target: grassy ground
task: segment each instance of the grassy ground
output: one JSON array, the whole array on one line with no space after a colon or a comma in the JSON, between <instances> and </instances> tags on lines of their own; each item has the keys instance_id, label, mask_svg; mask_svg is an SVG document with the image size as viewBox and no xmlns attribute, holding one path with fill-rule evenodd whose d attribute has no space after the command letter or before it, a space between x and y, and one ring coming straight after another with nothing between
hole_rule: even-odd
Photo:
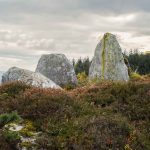
<instances>
[{"instance_id":1,"label":"grassy ground","mask_svg":"<svg viewBox=\"0 0 150 150\"><path fill-rule=\"evenodd\" d=\"M69 91L64 90L42 89L31 87L19 82L7 84L0 86L0 138L0 149L5 150L14 149L12 145L16 144L15 136L11 136L12 141L8 139L1 130L4 125L14 119L12 114L15 110L22 119L32 122L34 129L38 132L42 132L42 135L37 140L37 149L59 150L63 149L68 150L130 150L149 150L150 148L150 96L150 79L147 75L146 79L134 80L127 83L121 82L100 81L81 86Z\"/></svg>"}]
</instances>

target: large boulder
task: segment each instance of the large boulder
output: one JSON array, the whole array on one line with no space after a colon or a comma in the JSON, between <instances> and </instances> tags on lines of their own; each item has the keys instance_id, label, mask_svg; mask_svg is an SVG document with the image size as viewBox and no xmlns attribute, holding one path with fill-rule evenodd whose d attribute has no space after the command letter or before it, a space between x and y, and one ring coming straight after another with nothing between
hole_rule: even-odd
<instances>
[{"instance_id":1,"label":"large boulder","mask_svg":"<svg viewBox=\"0 0 150 150\"><path fill-rule=\"evenodd\" d=\"M50 54L46 55L42 55L38 63L36 70L36 72L39 72L45 76L52 80L57 84L61 86L66 86L64 85L71 84L75 85L77 84L77 80L73 65L71 63L66 57L64 54Z\"/></svg>"},{"instance_id":2,"label":"large boulder","mask_svg":"<svg viewBox=\"0 0 150 150\"><path fill-rule=\"evenodd\" d=\"M13 68L10 68L7 72L2 75L2 83L13 81L21 81L27 84L38 87L47 88L57 88L55 89L61 88L52 81L46 77L39 73L35 73L31 71L15 67L11 67Z\"/></svg>"},{"instance_id":3,"label":"large boulder","mask_svg":"<svg viewBox=\"0 0 150 150\"><path fill-rule=\"evenodd\" d=\"M98 44L96 48L94 57L91 64L89 71L89 77L92 78L99 77L97 78L112 80L116 80L127 81L129 80L128 69L126 65L125 64L124 59L121 48L119 44L115 35L108 33L106 33L102 39Z\"/></svg>"}]
</instances>

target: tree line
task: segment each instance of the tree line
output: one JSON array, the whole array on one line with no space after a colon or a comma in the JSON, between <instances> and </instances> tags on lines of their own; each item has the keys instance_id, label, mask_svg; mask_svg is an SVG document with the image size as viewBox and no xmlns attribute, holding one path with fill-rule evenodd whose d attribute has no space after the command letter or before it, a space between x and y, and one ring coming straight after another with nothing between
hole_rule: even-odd
<instances>
[{"instance_id":1,"label":"tree line","mask_svg":"<svg viewBox=\"0 0 150 150\"><path fill-rule=\"evenodd\" d=\"M150 74L150 54L147 54L139 53L138 50L130 50L129 54L128 55L125 51L123 54L125 59L126 58L128 60L130 67L133 72L136 72L142 75L149 74ZM91 59L90 61L89 57L87 57L83 59L81 58L79 58L79 59L75 61L74 58L72 61L76 74L83 73L81 72L85 72L86 75L90 74L89 73L89 68L91 63Z\"/></svg>"}]
</instances>

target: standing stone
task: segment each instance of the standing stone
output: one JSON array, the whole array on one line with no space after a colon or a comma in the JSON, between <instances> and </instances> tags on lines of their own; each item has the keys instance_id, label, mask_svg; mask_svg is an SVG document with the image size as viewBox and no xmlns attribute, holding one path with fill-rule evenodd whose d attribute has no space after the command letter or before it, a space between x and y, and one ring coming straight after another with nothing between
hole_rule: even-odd
<instances>
[{"instance_id":1,"label":"standing stone","mask_svg":"<svg viewBox=\"0 0 150 150\"><path fill-rule=\"evenodd\" d=\"M53 88L57 89L61 88L52 81L46 77L39 73L35 73L31 71L15 67L11 67L13 68L10 68L7 72L2 75L2 83L13 81L20 81L33 86L45 88Z\"/></svg>"},{"instance_id":2,"label":"standing stone","mask_svg":"<svg viewBox=\"0 0 150 150\"><path fill-rule=\"evenodd\" d=\"M103 38L98 44L96 48L94 57L91 64L89 71L89 77L92 78L99 77L97 78L112 80L118 80L127 81L129 80L128 69L126 65L125 64L121 48L117 40L115 35L108 33L106 33Z\"/></svg>"},{"instance_id":3,"label":"standing stone","mask_svg":"<svg viewBox=\"0 0 150 150\"><path fill-rule=\"evenodd\" d=\"M77 84L77 80L73 65L71 63L66 57L64 54L50 54L46 55L42 55L38 63L36 70L36 72L39 72L45 76L52 80L57 84L61 86L68 85L66 84L71 84L75 85Z\"/></svg>"}]
</instances>

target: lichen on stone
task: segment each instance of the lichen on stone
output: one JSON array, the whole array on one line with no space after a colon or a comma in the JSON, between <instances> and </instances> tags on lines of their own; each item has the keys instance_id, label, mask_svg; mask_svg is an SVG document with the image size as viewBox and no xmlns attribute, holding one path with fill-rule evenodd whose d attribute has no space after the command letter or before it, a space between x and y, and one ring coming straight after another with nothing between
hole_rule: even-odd
<instances>
[{"instance_id":1,"label":"lichen on stone","mask_svg":"<svg viewBox=\"0 0 150 150\"><path fill-rule=\"evenodd\" d=\"M101 69L102 75L102 79L104 79L105 65L105 56L106 46L106 42L107 38L109 35L109 33L106 33L104 36L103 43L102 47L103 45L102 50L102 71Z\"/></svg>"}]
</instances>

